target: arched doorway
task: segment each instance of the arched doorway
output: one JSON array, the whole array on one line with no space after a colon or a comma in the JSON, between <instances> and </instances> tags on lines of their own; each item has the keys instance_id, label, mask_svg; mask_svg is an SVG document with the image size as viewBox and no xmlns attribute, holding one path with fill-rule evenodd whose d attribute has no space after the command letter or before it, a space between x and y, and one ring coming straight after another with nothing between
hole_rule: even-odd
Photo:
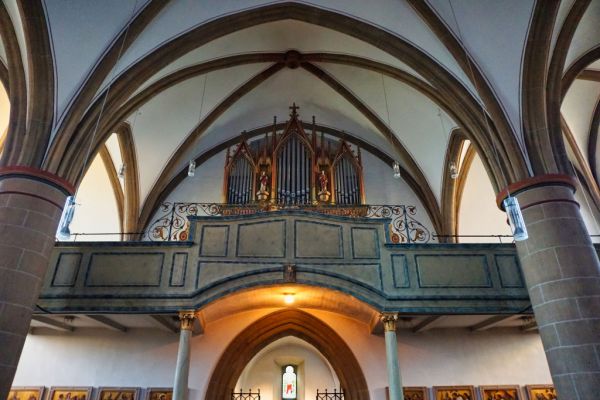
<instances>
[{"instance_id":1,"label":"arched doorway","mask_svg":"<svg viewBox=\"0 0 600 400\"><path fill-rule=\"evenodd\" d=\"M221 357L211 377L205 398L213 400L226 400L230 398L231 392L245 367L256 354L267 345L279 339L289 336L300 338L315 347L330 363L340 381L340 385L344 391L346 400L369 400L369 394L367 384L359 364L351 350L343 340L334 330L317 318L305 312L293 309L274 312L260 319L241 332L229 345Z\"/></svg>"}]
</instances>

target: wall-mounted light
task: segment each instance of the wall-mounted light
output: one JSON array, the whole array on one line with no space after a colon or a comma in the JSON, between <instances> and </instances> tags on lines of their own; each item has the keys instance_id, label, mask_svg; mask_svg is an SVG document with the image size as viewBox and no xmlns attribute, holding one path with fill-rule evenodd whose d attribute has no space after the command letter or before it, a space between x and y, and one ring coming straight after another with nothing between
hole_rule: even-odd
<instances>
[{"instance_id":1,"label":"wall-mounted light","mask_svg":"<svg viewBox=\"0 0 600 400\"><path fill-rule=\"evenodd\" d=\"M457 179L459 174L458 173L458 169L456 163L453 161L451 161L449 165L449 170L451 179Z\"/></svg>"},{"instance_id":2,"label":"wall-mounted light","mask_svg":"<svg viewBox=\"0 0 600 400\"><path fill-rule=\"evenodd\" d=\"M522 241L528 239L528 234L522 214L517 198L513 197L509 195L503 202L504 207L507 214L512 233L515 241Z\"/></svg>"},{"instance_id":3,"label":"wall-mounted light","mask_svg":"<svg viewBox=\"0 0 600 400\"><path fill-rule=\"evenodd\" d=\"M283 299L284 297L284 303L288 305L290 305L294 303L295 299L295 295L292 293L285 293Z\"/></svg>"},{"instance_id":4,"label":"wall-mounted light","mask_svg":"<svg viewBox=\"0 0 600 400\"><path fill-rule=\"evenodd\" d=\"M395 179L399 179L401 176L400 167L398 162L396 161L394 161L393 166L393 176Z\"/></svg>"},{"instance_id":5,"label":"wall-mounted light","mask_svg":"<svg viewBox=\"0 0 600 400\"><path fill-rule=\"evenodd\" d=\"M126 165L123 163L122 165L121 163L118 173L118 177L122 179L124 178L125 174Z\"/></svg>"},{"instance_id":6,"label":"wall-mounted light","mask_svg":"<svg viewBox=\"0 0 600 400\"><path fill-rule=\"evenodd\" d=\"M189 177L193 177L195 174L196 164L194 160L190 160L188 168L188 173L187 173Z\"/></svg>"},{"instance_id":7,"label":"wall-mounted light","mask_svg":"<svg viewBox=\"0 0 600 400\"><path fill-rule=\"evenodd\" d=\"M65 203L61 217L56 235L57 239L64 241L69 240L71 235L69 226L73 219L75 208L75 201L74 196L68 196Z\"/></svg>"}]
</instances>

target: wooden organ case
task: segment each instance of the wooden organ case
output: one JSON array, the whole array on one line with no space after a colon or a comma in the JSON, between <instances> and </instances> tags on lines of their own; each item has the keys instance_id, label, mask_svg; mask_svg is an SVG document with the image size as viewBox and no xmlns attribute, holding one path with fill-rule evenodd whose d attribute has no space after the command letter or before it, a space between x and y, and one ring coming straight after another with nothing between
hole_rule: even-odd
<instances>
[{"instance_id":1,"label":"wooden organ case","mask_svg":"<svg viewBox=\"0 0 600 400\"><path fill-rule=\"evenodd\" d=\"M243 205L257 203L274 205L279 207L294 206L304 206L324 204L352 206L364 204L364 188L360 148L353 149L353 145L343 140L338 141L317 133L314 118L312 132L307 134L297 112L298 107L294 104L291 108L290 118L278 132L276 122L273 126L273 131L262 138L249 142L242 133L240 144L227 150L223 190L224 203Z\"/></svg>"}]
</instances>

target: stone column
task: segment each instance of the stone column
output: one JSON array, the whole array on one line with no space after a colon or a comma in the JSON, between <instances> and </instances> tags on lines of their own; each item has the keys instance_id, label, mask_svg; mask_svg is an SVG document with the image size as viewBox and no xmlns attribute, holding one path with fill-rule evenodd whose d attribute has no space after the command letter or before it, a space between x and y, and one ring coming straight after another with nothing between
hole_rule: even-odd
<instances>
[{"instance_id":1,"label":"stone column","mask_svg":"<svg viewBox=\"0 0 600 400\"><path fill-rule=\"evenodd\" d=\"M511 185L508 189L519 201L529 236L525 241L517 242L518 254L554 384L560 399L585 400L597 399L600 389L600 263L581 215L579 205L574 199L575 181L570 177L562 175L544 175ZM498 195L499 204L508 195L506 190Z\"/></svg>"},{"instance_id":2,"label":"stone column","mask_svg":"<svg viewBox=\"0 0 600 400\"><path fill-rule=\"evenodd\" d=\"M0 399L6 398L10 389L26 336L28 332L33 309L38 299L41 286L48 264L48 260L55 243L55 234L65 201L66 197L74 191L71 185L57 176L36 169L23 167L0 167Z\"/></svg>"},{"instance_id":3,"label":"stone column","mask_svg":"<svg viewBox=\"0 0 600 400\"><path fill-rule=\"evenodd\" d=\"M190 361L190 341L194 323L196 316L194 311L183 311L179 315L181 325L180 332L180 337L177 360L175 373L173 395L173 400L187 400L188 396L188 384Z\"/></svg>"},{"instance_id":4,"label":"stone column","mask_svg":"<svg viewBox=\"0 0 600 400\"><path fill-rule=\"evenodd\" d=\"M402 400L404 399L400 373L399 368L397 343L396 330L398 317L398 313L383 313L381 317L384 327L386 350L387 369L388 373L389 389L390 400Z\"/></svg>"}]
</instances>

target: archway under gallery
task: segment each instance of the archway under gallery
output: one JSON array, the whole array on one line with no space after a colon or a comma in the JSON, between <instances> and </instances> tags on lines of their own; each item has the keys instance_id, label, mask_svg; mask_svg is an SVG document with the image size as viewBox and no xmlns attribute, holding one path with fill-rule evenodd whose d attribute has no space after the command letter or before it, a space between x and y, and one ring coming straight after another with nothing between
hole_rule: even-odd
<instances>
[{"instance_id":1,"label":"archway under gallery","mask_svg":"<svg viewBox=\"0 0 600 400\"><path fill-rule=\"evenodd\" d=\"M321 354L333 371L334 375L345 395L345 400L369 400L369 393L365 377L357 360L349 347L344 341L331 327L312 315L297 309L284 309L267 315L250 325L234 338L223 353L214 370L204 398L224 400L231 398L231 394L244 370L256 355L262 350L273 343L288 338L297 338L311 346Z\"/></svg>"}]
</instances>

